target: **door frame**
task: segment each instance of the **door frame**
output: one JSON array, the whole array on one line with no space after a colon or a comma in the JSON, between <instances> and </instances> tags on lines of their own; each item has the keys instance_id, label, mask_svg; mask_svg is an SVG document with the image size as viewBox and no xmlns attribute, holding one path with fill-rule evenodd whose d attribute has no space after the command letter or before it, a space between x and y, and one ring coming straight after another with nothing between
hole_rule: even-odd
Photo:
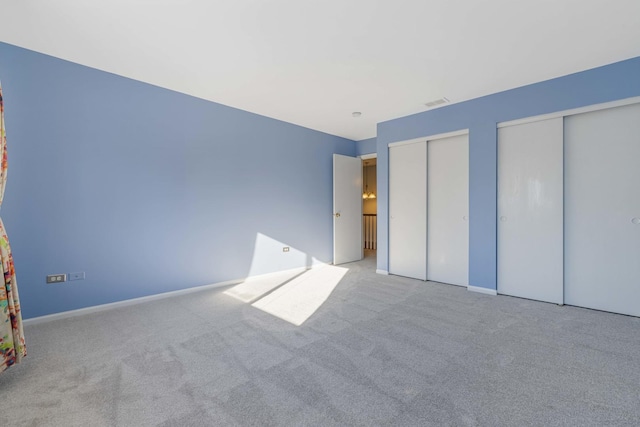
<instances>
[{"instance_id":1,"label":"door frame","mask_svg":"<svg viewBox=\"0 0 640 427\"><path fill-rule=\"evenodd\" d=\"M366 160L375 159L378 157L377 152L374 153L362 154L354 157L361 160L361 174L363 171L364 165L362 161ZM364 228L363 227L363 217L361 214L360 221L360 229ZM362 257L364 257L364 246L362 241L361 243ZM364 202L362 198L360 193L359 198L359 199L363 206ZM335 258L332 262L333 265L335 262ZM376 187L378 187L377 184L376 182ZM335 252L335 247L334 249L334 254ZM334 244L335 246L335 242L334 240ZM333 229L332 232L334 232Z\"/></svg>"},{"instance_id":2,"label":"door frame","mask_svg":"<svg viewBox=\"0 0 640 427\"><path fill-rule=\"evenodd\" d=\"M357 156L357 157L361 159L361 161L373 159L377 159L377 152L375 153L364 154ZM364 227L364 215L361 219L361 229L365 228ZM376 164L376 189L379 188L377 181L377 161ZM364 257L364 233L363 235L362 241L363 251L363 259ZM362 199L363 207L363 213L364 211L364 199ZM362 167L364 173L364 161ZM376 207L376 214L377 216L377 211L378 209ZM377 231L376 229L376 235L377 233L378 229ZM364 180L363 183L364 185ZM377 199L376 202L377 204ZM377 255L377 250L376 253Z\"/></svg>"}]
</instances>

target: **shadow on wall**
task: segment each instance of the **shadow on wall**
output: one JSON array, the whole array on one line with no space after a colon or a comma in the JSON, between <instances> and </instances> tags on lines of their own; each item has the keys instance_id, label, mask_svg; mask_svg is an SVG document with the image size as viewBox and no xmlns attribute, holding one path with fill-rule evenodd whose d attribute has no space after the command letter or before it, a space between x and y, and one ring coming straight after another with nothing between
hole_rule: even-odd
<instances>
[{"instance_id":1,"label":"shadow on wall","mask_svg":"<svg viewBox=\"0 0 640 427\"><path fill-rule=\"evenodd\" d=\"M294 248L289 248L289 252L283 252L285 257L293 257L287 262L307 266L274 273L266 274L252 277L253 272L263 271L265 264L274 265L274 250L281 251L283 247L288 247L285 243L275 240L258 232L256 240L249 276L245 281L225 291L224 293L263 311L295 325L300 326L314 314L328 298L347 272L347 268L334 266L321 263L317 259Z\"/></svg>"}]
</instances>

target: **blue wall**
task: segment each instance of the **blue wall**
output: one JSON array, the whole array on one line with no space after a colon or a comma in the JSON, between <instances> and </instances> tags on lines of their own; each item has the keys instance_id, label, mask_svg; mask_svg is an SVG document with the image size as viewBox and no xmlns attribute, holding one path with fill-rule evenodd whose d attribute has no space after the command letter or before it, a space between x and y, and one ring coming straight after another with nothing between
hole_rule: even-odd
<instances>
[{"instance_id":1,"label":"blue wall","mask_svg":"<svg viewBox=\"0 0 640 427\"><path fill-rule=\"evenodd\" d=\"M378 269L388 270L388 143L464 129L469 129L470 147L469 184L470 198L469 273L470 285L492 289L496 289L497 275L496 269L497 155L496 123L637 96L640 96L640 57L527 86L378 124L377 141L378 169Z\"/></svg>"},{"instance_id":2,"label":"blue wall","mask_svg":"<svg viewBox=\"0 0 640 427\"><path fill-rule=\"evenodd\" d=\"M376 153L377 146L376 143L376 138L372 138L368 139L362 140L356 142L356 155L360 156L360 155Z\"/></svg>"},{"instance_id":3,"label":"blue wall","mask_svg":"<svg viewBox=\"0 0 640 427\"><path fill-rule=\"evenodd\" d=\"M234 279L275 269L300 267L313 258L326 262L332 259L332 153L355 155L357 146L354 142L113 75L5 44L0 43L0 75L4 92L9 155L9 176L2 213L14 253L23 314L26 318ZM87 280L45 285L46 274L85 271ZM258 235L266 236L274 244L260 246L260 253L255 252ZM292 247L289 259L277 241ZM302 260L295 253L305 254Z\"/></svg>"}]
</instances>

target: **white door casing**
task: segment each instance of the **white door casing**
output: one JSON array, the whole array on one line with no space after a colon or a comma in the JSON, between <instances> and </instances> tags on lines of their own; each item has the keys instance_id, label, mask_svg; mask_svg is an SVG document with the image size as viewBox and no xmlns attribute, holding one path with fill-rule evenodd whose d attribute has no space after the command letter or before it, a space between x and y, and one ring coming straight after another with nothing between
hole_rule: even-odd
<instances>
[{"instance_id":1,"label":"white door casing","mask_svg":"<svg viewBox=\"0 0 640 427\"><path fill-rule=\"evenodd\" d=\"M334 154L333 161L333 264L341 264L360 260L363 256L362 235L362 164L361 159L342 155Z\"/></svg>"}]
</instances>

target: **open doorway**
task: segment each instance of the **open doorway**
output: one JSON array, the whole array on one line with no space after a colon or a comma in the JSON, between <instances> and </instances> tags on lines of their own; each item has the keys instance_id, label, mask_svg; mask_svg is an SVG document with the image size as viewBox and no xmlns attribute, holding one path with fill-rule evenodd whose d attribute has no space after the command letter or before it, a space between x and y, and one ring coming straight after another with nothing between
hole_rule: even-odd
<instances>
[{"instance_id":1,"label":"open doorway","mask_svg":"<svg viewBox=\"0 0 640 427\"><path fill-rule=\"evenodd\" d=\"M362 159L363 189L363 193L362 197L363 201L363 234L363 246L365 259L371 259L375 262L377 247L377 160L375 157L365 158L364 155Z\"/></svg>"}]
</instances>

